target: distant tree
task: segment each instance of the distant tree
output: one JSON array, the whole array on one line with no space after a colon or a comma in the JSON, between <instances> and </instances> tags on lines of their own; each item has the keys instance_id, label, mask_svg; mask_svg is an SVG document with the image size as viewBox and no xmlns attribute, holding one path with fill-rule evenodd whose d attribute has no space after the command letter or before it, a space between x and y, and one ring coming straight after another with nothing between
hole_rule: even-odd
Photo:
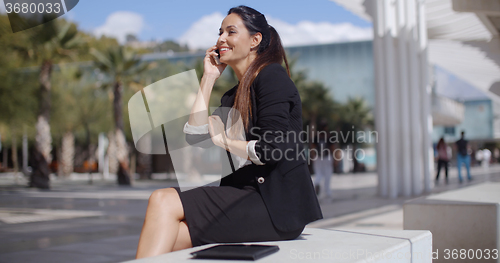
<instances>
[{"instance_id":1,"label":"distant tree","mask_svg":"<svg viewBox=\"0 0 500 263\"><path fill-rule=\"evenodd\" d=\"M338 103L333 100L332 96L327 88L322 83L318 82L309 82L305 84L301 90L302 103L303 115L303 122L309 125L310 130L315 132L318 127L318 123L327 123L329 127L333 127L334 118L336 111L339 107Z\"/></svg>"},{"instance_id":2,"label":"distant tree","mask_svg":"<svg viewBox=\"0 0 500 263\"><path fill-rule=\"evenodd\" d=\"M27 42L27 36L20 33L16 35L12 33L9 21L7 15L0 15L0 48L3 52L0 52L0 124L1 127L0 132L3 152L7 153L8 148L17 149L17 145L23 133L30 134L34 131L29 125L34 123L36 119L37 100L36 99L36 80L37 74L33 71L25 72L19 71L24 62L15 51L13 47ZM6 160L1 160L4 167L7 165ZM6 153L2 158L7 158Z\"/></svg>"},{"instance_id":3,"label":"distant tree","mask_svg":"<svg viewBox=\"0 0 500 263\"><path fill-rule=\"evenodd\" d=\"M82 46L83 42L79 35L75 24L67 22L63 19L56 19L29 30L21 32L27 35L25 43L16 43L13 47L25 60L29 64L36 65L40 65L39 78L40 85L39 94L39 110L36 125L36 141L34 151L34 157L32 161L34 169L31 177L30 186L41 188L49 188L49 165L52 160L51 152L52 148L52 141L50 129L51 93L51 77L54 61L63 61L67 58L75 60Z\"/></svg>"},{"instance_id":4,"label":"distant tree","mask_svg":"<svg viewBox=\"0 0 500 263\"><path fill-rule=\"evenodd\" d=\"M133 34L127 34L126 37L126 42L131 42L138 41L138 38Z\"/></svg>"},{"instance_id":5,"label":"distant tree","mask_svg":"<svg viewBox=\"0 0 500 263\"><path fill-rule=\"evenodd\" d=\"M355 155L355 150L359 147L360 143L358 143L358 136L359 132L363 132L368 128L372 128L374 125L374 121L373 116L371 112L371 108L367 107L365 100L362 98L356 97L358 98L349 98L347 102L341 105L340 110L340 129L345 140L340 143L344 145L352 145L353 147L352 156L354 164L354 172L359 171L359 163Z\"/></svg>"},{"instance_id":6,"label":"distant tree","mask_svg":"<svg viewBox=\"0 0 500 263\"><path fill-rule=\"evenodd\" d=\"M111 117L108 97L106 92L96 88L91 75L92 73L85 70L76 65L59 65L59 71L56 71L53 78L53 106L52 113L54 118L51 122L51 127L54 128L53 136L56 143L58 158L58 162L60 166L59 170L63 175L67 175L73 171L73 165L75 158L75 154L79 154L75 151L75 139L79 139L85 145L84 160L94 160L91 150L92 143L95 143L99 132L110 130L109 120Z\"/></svg>"},{"instance_id":7,"label":"distant tree","mask_svg":"<svg viewBox=\"0 0 500 263\"><path fill-rule=\"evenodd\" d=\"M345 132L346 138L346 144L352 144L352 142L356 143L357 139L356 135L358 131L363 131L368 128L373 127L373 116L370 109L363 98L355 97L357 98L349 98L348 101L340 106L341 120L341 129ZM350 133L346 132L350 131Z\"/></svg>"},{"instance_id":8,"label":"distant tree","mask_svg":"<svg viewBox=\"0 0 500 263\"><path fill-rule=\"evenodd\" d=\"M160 52L166 52L170 50L174 52L184 52L189 51L189 49L187 45L185 45L183 46L176 42L172 40L167 40L158 45L158 48Z\"/></svg>"},{"instance_id":9,"label":"distant tree","mask_svg":"<svg viewBox=\"0 0 500 263\"><path fill-rule=\"evenodd\" d=\"M290 58L288 62L292 81L293 81L299 91L299 92L303 89L304 89L307 82L307 70L303 69L298 69L296 65L297 63L297 58L293 57L291 58Z\"/></svg>"},{"instance_id":10,"label":"distant tree","mask_svg":"<svg viewBox=\"0 0 500 263\"><path fill-rule=\"evenodd\" d=\"M118 184L125 185L130 185L129 165L128 156L128 152L126 140L124 133L123 114L123 109L122 98L124 86L133 81L134 77L148 69L149 63L141 63L140 59L134 52L127 50L122 46L117 47L111 47L104 51L99 51L96 49L91 49L91 53L94 57L94 66L99 69L101 73L105 74L107 78L100 83L103 88L111 88L113 92L113 116L115 127L113 135L113 142L110 138L110 144L111 148L116 148L115 156L118 162L117 173Z\"/></svg>"},{"instance_id":11,"label":"distant tree","mask_svg":"<svg viewBox=\"0 0 500 263\"><path fill-rule=\"evenodd\" d=\"M309 131L314 133L319 122L328 124L328 126L333 126L334 121L337 119L337 111L339 104L334 100L327 87L321 82L307 80L307 70L301 70L297 69L296 62L297 60L292 58L289 63L292 81L295 83L301 97L302 105L302 117L304 125L304 129L307 130L307 125L309 125Z\"/></svg>"}]
</instances>

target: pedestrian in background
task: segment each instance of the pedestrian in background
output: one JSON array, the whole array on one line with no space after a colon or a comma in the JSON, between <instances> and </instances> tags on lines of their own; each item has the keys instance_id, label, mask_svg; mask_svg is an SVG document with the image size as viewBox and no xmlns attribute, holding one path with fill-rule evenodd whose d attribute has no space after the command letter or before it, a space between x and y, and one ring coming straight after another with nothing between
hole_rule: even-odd
<instances>
[{"instance_id":1,"label":"pedestrian in background","mask_svg":"<svg viewBox=\"0 0 500 263\"><path fill-rule=\"evenodd\" d=\"M436 185L438 182L441 169L442 168L444 167L445 171L445 180L447 184L448 182L448 170L449 158L447 146L445 142L443 137L442 136L436 147L437 153L437 161L438 165L436 179L435 177Z\"/></svg>"},{"instance_id":2,"label":"pedestrian in background","mask_svg":"<svg viewBox=\"0 0 500 263\"><path fill-rule=\"evenodd\" d=\"M484 150L483 148L483 160L481 164L484 169L488 169L491 159L491 151L489 149L485 148Z\"/></svg>"},{"instance_id":3,"label":"pedestrian in background","mask_svg":"<svg viewBox=\"0 0 500 263\"><path fill-rule=\"evenodd\" d=\"M334 160L333 156L334 148L333 144L329 142L328 137L328 131L327 127L323 127L318 131L318 136L314 139L311 148L317 151L311 151L313 160L313 166L315 177L314 182L316 193L319 197L321 189L324 189L327 198L331 198L332 194L330 186L331 177L333 173L333 168Z\"/></svg>"},{"instance_id":4,"label":"pedestrian in background","mask_svg":"<svg viewBox=\"0 0 500 263\"><path fill-rule=\"evenodd\" d=\"M461 174L461 167L463 163L466 167L468 180L471 182L472 178L470 174L470 156L468 150L468 141L464 139L465 133L463 130L461 133L461 139L460 139L456 142L457 152L457 163L459 182L461 183L463 182Z\"/></svg>"}]
</instances>

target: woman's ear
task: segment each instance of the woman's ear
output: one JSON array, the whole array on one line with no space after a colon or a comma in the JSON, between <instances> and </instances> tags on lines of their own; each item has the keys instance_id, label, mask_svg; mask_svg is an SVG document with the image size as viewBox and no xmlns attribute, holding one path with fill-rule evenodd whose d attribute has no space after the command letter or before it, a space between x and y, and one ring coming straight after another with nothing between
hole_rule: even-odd
<instances>
[{"instance_id":1,"label":"woman's ear","mask_svg":"<svg viewBox=\"0 0 500 263\"><path fill-rule=\"evenodd\" d=\"M252 41L251 46L252 50L259 46L259 45L262 40L262 34L259 32L257 32L257 33L253 35L251 41Z\"/></svg>"}]
</instances>

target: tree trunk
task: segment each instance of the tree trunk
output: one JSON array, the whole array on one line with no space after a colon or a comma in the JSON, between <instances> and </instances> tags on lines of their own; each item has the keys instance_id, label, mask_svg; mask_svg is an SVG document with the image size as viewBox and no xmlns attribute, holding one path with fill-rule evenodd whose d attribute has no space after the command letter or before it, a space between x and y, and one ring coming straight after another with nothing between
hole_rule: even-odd
<instances>
[{"instance_id":1,"label":"tree trunk","mask_svg":"<svg viewBox=\"0 0 500 263\"><path fill-rule=\"evenodd\" d=\"M60 161L62 176L67 177L73 172L74 168L74 164L75 146L74 142L75 142L74 136L72 132L66 132L63 136L61 146L61 156Z\"/></svg>"},{"instance_id":2,"label":"tree trunk","mask_svg":"<svg viewBox=\"0 0 500 263\"><path fill-rule=\"evenodd\" d=\"M109 173L113 174L117 174L118 170L118 163L116 151L117 151L116 146L116 141L115 137L116 137L114 132L110 131L108 134L108 141L109 141L107 153L108 157L109 171Z\"/></svg>"},{"instance_id":3,"label":"tree trunk","mask_svg":"<svg viewBox=\"0 0 500 263\"><path fill-rule=\"evenodd\" d=\"M17 140L16 135L13 135L12 138L12 153L11 151L12 156L11 156L13 164L15 180L15 184L19 183L18 182L18 175L19 169L17 151Z\"/></svg>"},{"instance_id":4,"label":"tree trunk","mask_svg":"<svg viewBox=\"0 0 500 263\"><path fill-rule=\"evenodd\" d=\"M151 179L152 173L152 155L139 152L137 152L137 171L138 171L140 175L140 179ZM152 137L151 133L145 134L144 137L140 140L147 141L143 144L147 147L143 149L143 151L151 153L152 151Z\"/></svg>"},{"instance_id":5,"label":"tree trunk","mask_svg":"<svg viewBox=\"0 0 500 263\"><path fill-rule=\"evenodd\" d=\"M114 136L116 148L116 157L118 164L117 179L119 185L131 185L131 178L129 170L128 149L124 134L121 129L116 129Z\"/></svg>"},{"instance_id":6,"label":"tree trunk","mask_svg":"<svg viewBox=\"0 0 500 263\"><path fill-rule=\"evenodd\" d=\"M30 186L44 189L49 188L49 178L50 172L49 165L52 160L51 154L52 146L52 140L50 132L50 124L49 126L50 119L51 97L51 85L50 81L52 66L52 62L47 60L43 62L39 76L40 86L40 109L36 125L36 142L35 144L33 164L33 172L31 176Z\"/></svg>"},{"instance_id":7,"label":"tree trunk","mask_svg":"<svg viewBox=\"0 0 500 263\"><path fill-rule=\"evenodd\" d=\"M361 172L360 171L359 167L359 163L358 161L355 152L356 154L356 148L357 150L356 144L353 144L352 158L353 160L353 173Z\"/></svg>"},{"instance_id":8,"label":"tree trunk","mask_svg":"<svg viewBox=\"0 0 500 263\"><path fill-rule=\"evenodd\" d=\"M62 150L62 145L56 145L55 148L56 148L55 153L55 159L57 162L57 169L56 173L58 177L58 178L62 178L63 175L61 162Z\"/></svg>"},{"instance_id":9,"label":"tree trunk","mask_svg":"<svg viewBox=\"0 0 500 263\"><path fill-rule=\"evenodd\" d=\"M123 131L122 97L123 89L121 81L115 82L113 87L114 93L113 107L114 111L115 131L114 135L116 148L116 158L118 162L117 180L119 185L131 185L131 181L129 169L128 153L128 149L125 137Z\"/></svg>"},{"instance_id":10,"label":"tree trunk","mask_svg":"<svg viewBox=\"0 0 500 263\"><path fill-rule=\"evenodd\" d=\"M2 150L3 154L2 168L5 172L8 168L8 149L4 146Z\"/></svg>"},{"instance_id":11,"label":"tree trunk","mask_svg":"<svg viewBox=\"0 0 500 263\"><path fill-rule=\"evenodd\" d=\"M114 83L113 89L114 95L113 106L114 114L115 128L120 130L123 131L123 124L122 103L122 98L123 88L121 82L118 81Z\"/></svg>"},{"instance_id":12,"label":"tree trunk","mask_svg":"<svg viewBox=\"0 0 500 263\"><path fill-rule=\"evenodd\" d=\"M28 174L28 141L26 131L26 126L24 129L22 143L22 170L24 175L27 176Z\"/></svg>"},{"instance_id":13,"label":"tree trunk","mask_svg":"<svg viewBox=\"0 0 500 263\"><path fill-rule=\"evenodd\" d=\"M84 127L86 136L86 146L88 154L86 157L87 169L86 169L88 173L89 177L89 184L93 184L93 180L92 173L93 167L95 160L94 154L95 154L94 150L96 150L91 146L90 139L90 130L89 125L88 123L84 123Z\"/></svg>"},{"instance_id":14,"label":"tree trunk","mask_svg":"<svg viewBox=\"0 0 500 263\"><path fill-rule=\"evenodd\" d=\"M47 163L45 158L44 157L38 150L34 149L32 152L32 158L31 156L32 161L33 171L31 175L29 186L32 187L36 187L42 189L48 189L50 188L49 183L49 177L50 173L48 163Z\"/></svg>"}]
</instances>

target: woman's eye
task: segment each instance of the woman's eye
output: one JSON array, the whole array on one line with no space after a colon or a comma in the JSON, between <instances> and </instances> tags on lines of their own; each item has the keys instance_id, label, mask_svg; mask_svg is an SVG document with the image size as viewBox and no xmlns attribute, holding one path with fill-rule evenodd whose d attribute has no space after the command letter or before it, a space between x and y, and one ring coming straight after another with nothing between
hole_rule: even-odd
<instances>
[{"instance_id":1,"label":"woman's eye","mask_svg":"<svg viewBox=\"0 0 500 263\"><path fill-rule=\"evenodd\" d=\"M218 34L219 36L222 35L222 32L219 32Z\"/></svg>"}]
</instances>

